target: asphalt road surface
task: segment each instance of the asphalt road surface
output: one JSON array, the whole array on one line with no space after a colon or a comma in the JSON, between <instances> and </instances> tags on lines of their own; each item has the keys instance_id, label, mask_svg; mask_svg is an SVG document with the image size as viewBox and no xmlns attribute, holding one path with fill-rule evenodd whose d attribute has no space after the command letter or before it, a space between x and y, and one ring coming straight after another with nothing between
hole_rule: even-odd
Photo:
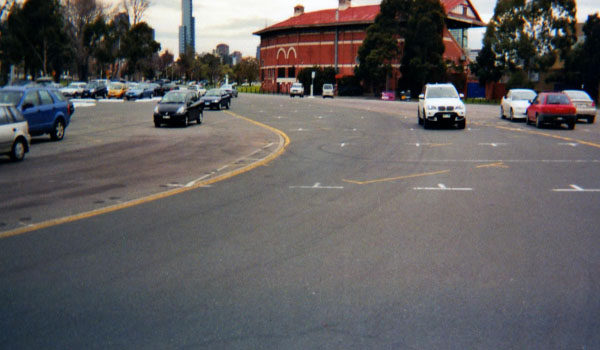
<instances>
[{"instance_id":1,"label":"asphalt road surface","mask_svg":"<svg viewBox=\"0 0 600 350\"><path fill-rule=\"evenodd\" d=\"M467 130L444 128L425 130L417 125L416 104L345 99L326 100L240 94L230 114L220 111L206 117L204 126L168 129L170 136L185 145L206 127L207 139L218 139L220 134L248 129L247 137L232 136L240 145L228 153L215 145L210 167L198 168L177 180L180 185L220 165L225 166L253 149L269 148L259 157L246 157L239 170L207 184L200 180L192 186L181 186L176 194L152 197L152 186L166 182L146 177L152 170L177 166L167 179L196 163L194 157L180 157L168 147L156 147L157 158L132 157L130 167L140 164L139 186L134 179L110 195L143 198L133 204L48 223L39 227L25 225L12 233L9 221L0 241L0 349L105 349L110 348L193 349L600 349L600 126L581 123L572 132L564 128L541 129L498 119L498 107L469 105ZM68 175L89 174L97 161L93 156L81 163L57 155L55 162L73 165ZM0 164L2 177L38 161L33 154L23 164ZM69 217L58 195L50 219ZM123 150L136 141L120 138L100 143ZM128 116L148 115L152 108L129 105ZM36 144L32 152L49 152L60 143ZM190 145L192 154L205 148L202 140ZM148 131L147 143L154 143L158 130ZM129 125L134 134L151 124ZM84 188L72 197L88 201ZM251 123L242 116L281 131Z\"/></svg>"}]
</instances>

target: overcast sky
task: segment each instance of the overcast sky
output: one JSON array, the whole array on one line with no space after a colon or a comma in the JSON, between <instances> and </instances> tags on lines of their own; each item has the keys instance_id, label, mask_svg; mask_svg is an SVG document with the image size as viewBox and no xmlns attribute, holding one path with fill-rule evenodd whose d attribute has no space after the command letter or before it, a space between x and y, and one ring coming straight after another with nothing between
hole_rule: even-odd
<instances>
[{"instance_id":1,"label":"overcast sky","mask_svg":"<svg viewBox=\"0 0 600 350\"><path fill-rule=\"evenodd\" d=\"M256 48L259 44L259 37L251 34L267 26L280 22L292 16L294 6L300 4L304 6L306 12L337 7L339 0L193 0L193 10L196 21L196 49L199 53L210 52L220 43L227 43L230 47L230 51L241 51L244 56L255 56ZM181 23L181 0L151 0L152 6L146 15L145 19L156 31L156 40L160 42L163 50L167 49L177 56L178 52L178 28ZM584 22L589 14L599 11L598 0L578 0L578 20ZM470 0L484 21L488 21L493 14L495 0ZM480 46L483 30L470 30L470 40L469 45L474 48ZM379 4L381 0L352 0L352 6ZM104 0L110 3L117 3L121 0Z\"/></svg>"}]
</instances>

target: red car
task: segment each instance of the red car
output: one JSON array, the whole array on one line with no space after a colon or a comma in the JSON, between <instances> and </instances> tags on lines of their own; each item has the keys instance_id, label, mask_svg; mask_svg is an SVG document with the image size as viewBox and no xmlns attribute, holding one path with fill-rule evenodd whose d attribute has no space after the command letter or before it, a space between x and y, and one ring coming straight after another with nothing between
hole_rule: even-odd
<instances>
[{"instance_id":1,"label":"red car","mask_svg":"<svg viewBox=\"0 0 600 350\"><path fill-rule=\"evenodd\" d=\"M563 123L567 125L570 130L574 129L577 119L576 108L566 94L558 92L551 92L547 93L539 93L527 110L527 124L535 123L538 128L541 128L543 124L552 124L559 126Z\"/></svg>"}]
</instances>

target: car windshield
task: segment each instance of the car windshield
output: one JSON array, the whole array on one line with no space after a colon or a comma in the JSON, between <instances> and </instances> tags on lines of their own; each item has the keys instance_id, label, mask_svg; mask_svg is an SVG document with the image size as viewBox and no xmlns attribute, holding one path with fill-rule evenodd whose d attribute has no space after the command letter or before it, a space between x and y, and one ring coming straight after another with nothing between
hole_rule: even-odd
<instances>
[{"instance_id":1,"label":"car windshield","mask_svg":"<svg viewBox=\"0 0 600 350\"><path fill-rule=\"evenodd\" d=\"M582 100L590 101L592 100L586 92L582 91L577 91L571 90L569 91L565 91L565 92L571 99Z\"/></svg>"},{"instance_id":2,"label":"car windshield","mask_svg":"<svg viewBox=\"0 0 600 350\"><path fill-rule=\"evenodd\" d=\"M323 87L323 89L333 89L333 85L329 84L325 84Z\"/></svg>"},{"instance_id":3,"label":"car windshield","mask_svg":"<svg viewBox=\"0 0 600 350\"><path fill-rule=\"evenodd\" d=\"M213 89L209 90L206 94L206 96L221 96L221 93L219 89Z\"/></svg>"},{"instance_id":4,"label":"car windshield","mask_svg":"<svg viewBox=\"0 0 600 350\"><path fill-rule=\"evenodd\" d=\"M123 88L123 84L117 83L113 83L109 85L109 89L114 90L119 90Z\"/></svg>"},{"instance_id":5,"label":"car windshield","mask_svg":"<svg viewBox=\"0 0 600 350\"><path fill-rule=\"evenodd\" d=\"M93 83L88 83L86 86L87 89L93 89L99 86L100 85L96 82L91 82Z\"/></svg>"},{"instance_id":6,"label":"car windshield","mask_svg":"<svg viewBox=\"0 0 600 350\"><path fill-rule=\"evenodd\" d=\"M186 93L180 92L171 92L173 93L169 93L164 96L160 103L185 103L186 99Z\"/></svg>"},{"instance_id":7,"label":"car windshield","mask_svg":"<svg viewBox=\"0 0 600 350\"><path fill-rule=\"evenodd\" d=\"M533 91L521 90L517 91L513 91L512 95L512 99L515 100L526 100L530 101L534 99L535 98L537 94Z\"/></svg>"},{"instance_id":8,"label":"car windshield","mask_svg":"<svg viewBox=\"0 0 600 350\"><path fill-rule=\"evenodd\" d=\"M139 84L133 83L129 85L128 89L130 90L137 89L139 88Z\"/></svg>"},{"instance_id":9,"label":"car windshield","mask_svg":"<svg viewBox=\"0 0 600 350\"><path fill-rule=\"evenodd\" d=\"M23 96L23 92L17 91L0 91L0 103L7 104L18 105L21 100Z\"/></svg>"},{"instance_id":10,"label":"car windshield","mask_svg":"<svg viewBox=\"0 0 600 350\"><path fill-rule=\"evenodd\" d=\"M304 86L300 83L294 83L292 86L292 87L299 88L299 87L303 87Z\"/></svg>"},{"instance_id":11,"label":"car windshield","mask_svg":"<svg viewBox=\"0 0 600 350\"><path fill-rule=\"evenodd\" d=\"M563 94L549 94L547 98L546 103L552 105L566 105L570 104L570 102L567 96Z\"/></svg>"},{"instance_id":12,"label":"car windshield","mask_svg":"<svg viewBox=\"0 0 600 350\"><path fill-rule=\"evenodd\" d=\"M456 91L453 87L447 86L435 86L427 89L427 98L457 98L459 97Z\"/></svg>"},{"instance_id":13,"label":"car windshield","mask_svg":"<svg viewBox=\"0 0 600 350\"><path fill-rule=\"evenodd\" d=\"M72 83L67 86L70 88L80 88L85 86L85 84L83 83Z\"/></svg>"}]
</instances>

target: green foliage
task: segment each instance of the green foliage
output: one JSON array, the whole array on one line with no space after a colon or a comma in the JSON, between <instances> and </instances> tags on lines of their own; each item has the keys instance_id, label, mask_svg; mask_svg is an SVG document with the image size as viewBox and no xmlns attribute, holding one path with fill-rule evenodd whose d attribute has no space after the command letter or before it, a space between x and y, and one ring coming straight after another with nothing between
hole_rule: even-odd
<instances>
[{"instance_id":1,"label":"green foliage","mask_svg":"<svg viewBox=\"0 0 600 350\"><path fill-rule=\"evenodd\" d=\"M446 80L446 67L443 57L445 46L443 42L443 31L445 27L445 11L439 0L420 0L413 2L406 26L403 31L405 42L404 52L401 69L402 75L402 86L411 90L415 98L419 94L423 86L427 83L441 82Z\"/></svg>"},{"instance_id":2,"label":"green foliage","mask_svg":"<svg viewBox=\"0 0 600 350\"><path fill-rule=\"evenodd\" d=\"M242 83L246 82L250 83L257 80L259 75L259 64L257 58L244 58L233 68L235 79L238 83Z\"/></svg>"},{"instance_id":3,"label":"green foliage","mask_svg":"<svg viewBox=\"0 0 600 350\"><path fill-rule=\"evenodd\" d=\"M141 72L147 69L151 62L151 58L155 53L159 52L161 47L159 43L154 40L154 31L146 22L141 22L131 27L131 28L123 40L122 47L123 56L128 60L128 73L132 75L137 72Z\"/></svg>"},{"instance_id":4,"label":"green foliage","mask_svg":"<svg viewBox=\"0 0 600 350\"><path fill-rule=\"evenodd\" d=\"M1 60L13 64L23 63L25 70L34 77L38 76L38 72L42 71L42 74L47 76L51 73L60 73L64 67L64 62L69 60L71 53L68 37L65 30L64 20L62 16L59 0L28 0L21 6L17 5L12 7L6 21L3 25L0 46L2 53Z\"/></svg>"},{"instance_id":5,"label":"green foliage","mask_svg":"<svg viewBox=\"0 0 600 350\"><path fill-rule=\"evenodd\" d=\"M337 88L339 96L361 96L363 93L363 89L361 85L361 82L359 78L355 76L347 76L338 80L338 88Z\"/></svg>"},{"instance_id":6,"label":"green foliage","mask_svg":"<svg viewBox=\"0 0 600 350\"><path fill-rule=\"evenodd\" d=\"M493 17L488 25L484 40L484 47L472 69L478 74L481 82L496 81L504 74L521 70L528 72L532 71L542 73L547 72L559 57L563 59L567 57L575 41L576 5L575 0L499 0L496 5Z\"/></svg>"},{"instance_id":7,"label":"green foliage","mask_svg":"<svg viewBox=\"0 0 600 350\"><path fill-rule=\"evenodd\" d=\"M366 37L359 51L359 65L354 72L376 95L385 88L393 70L392 65L401 61L402 80L401 85L417 93L426 82L442 81L445 77L446 67L442 57L445 49L443 42L443 35L445 12L439 0L382 0L380 13L376 18L374 24L368 28ZM403 53L398 43L399 38L405 38Z\"/></svg>"}]
</instances>

